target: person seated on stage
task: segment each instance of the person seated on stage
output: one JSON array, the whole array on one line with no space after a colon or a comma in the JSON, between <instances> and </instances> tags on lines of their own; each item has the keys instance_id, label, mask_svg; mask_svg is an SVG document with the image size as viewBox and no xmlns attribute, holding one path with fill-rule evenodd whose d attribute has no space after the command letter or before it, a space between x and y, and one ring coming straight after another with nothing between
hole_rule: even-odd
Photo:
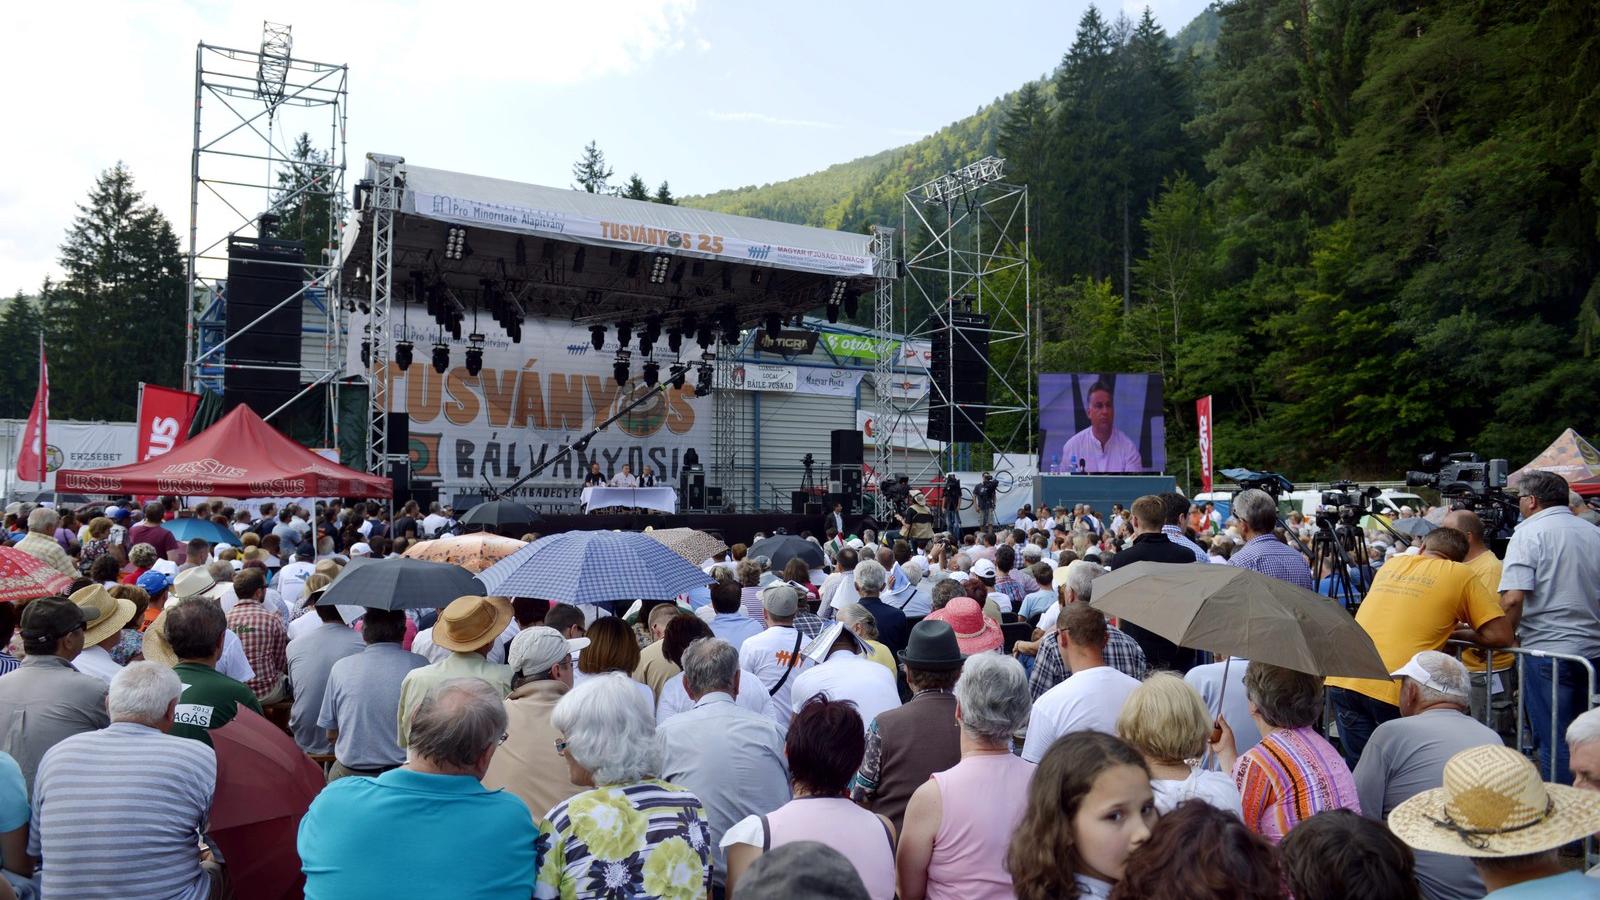
<instances>
[{"instance_id":1,"label":"person seated on stage","mask_svg":"<svg viewBox=\"0 0 1600 900\"><path fill-rule=\"evenodd\" d=\"M584 487L600 486L605 486L607 481L601 470L599 462L592 462L589 470L584 477L583 484Z\"/></svg>"},{"instance_id":2,"label":"person seated on stage","mask_svg":"<svg viewBox=\"0 0 1600 900\"><path fill-rule=\"evenodd\" d=\"M657 480L650 466L644 466L641 474L638 480L638 487L653 487L657 485Z\"/></svg>"},{"instance_id":3,"label":"person seated on stage","mask_svg":"<svg viewBox=\"0 0 1600 900\"><path fill-rule=\"evenodd\" d=\"M621 470L610 482L610 487L627 488L637 488L639 485L639 481L631 472L631 468L628 464L624 464Z\"/></svg>"}]
</instances>

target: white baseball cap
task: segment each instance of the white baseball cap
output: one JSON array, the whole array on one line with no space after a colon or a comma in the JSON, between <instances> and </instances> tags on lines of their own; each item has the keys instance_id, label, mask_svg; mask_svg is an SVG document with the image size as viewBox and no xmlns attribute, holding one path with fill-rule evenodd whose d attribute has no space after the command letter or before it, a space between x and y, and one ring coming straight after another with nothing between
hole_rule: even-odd
<instances>
[{"instance_id":1,"label":"white baseball cap","mask_svg":"<svg viewBox=\"0 0 1600 900\"><path fill-rule=\"evenodd\" d=\"M993 579L997 577L997 573L995 565L991 560L985 558L975 561L971 568L971 574L984 579Z\"/></svg>"}]
</instances>

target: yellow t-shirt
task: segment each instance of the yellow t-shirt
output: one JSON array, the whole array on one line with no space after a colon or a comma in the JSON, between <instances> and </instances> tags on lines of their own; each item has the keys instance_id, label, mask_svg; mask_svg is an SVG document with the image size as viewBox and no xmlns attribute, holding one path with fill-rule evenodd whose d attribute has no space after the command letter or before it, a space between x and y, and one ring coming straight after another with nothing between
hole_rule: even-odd
<instances>
[{"instance_id":1,"label":"yellow t-shirt","mask_svg":"<svg viewBox=\"0 0 1600 900\"><path fill-rule=\"evenodd\" d=\"M894 656L887 646L877 641L867 640L868 645L872 648L870 659L883 665L892 673L896 672Z\"/></svg>"},{"instance_id":2,"label":"yellow t-shirt","mask_svg":"<svg viewBox=\"0 0 1600 900\"><path fill-rule=\"evenodd\" d=\"M1475 628L1503 615L1495 595L1483 585L1467 565L1424 555L1395 557L1378 570L1372 586L1357 612L1356 620L1371 637L1388 671L1398 670L1418 652L1443 648L1457 623L1465 621ZM1326 685L1352 690L1386 703L1398 705L1400 689L1394 680L1327 678Z\"/></svg>"},{"instance_id":3,"label":"yellow t-shirt","mask_svg":"<svg viewBox=\"0 0 1600 900\"><path fill-rule=\"evenodd\" d=\"M1498 598L1498 590L1503 568L1502 561L1491 551L1487 551L1464 564L1474 572L1475 577L1492 594ZM1462 653L1461 660L1468 670L1474 672L1483 672L1485 668L1485 654L1476 650L1467 650ZM1509 653L1497 653L1494 657L1496 671L1504 671L1513 667L1515 662L1514 656Z\"/></svg>"}]
</instances>

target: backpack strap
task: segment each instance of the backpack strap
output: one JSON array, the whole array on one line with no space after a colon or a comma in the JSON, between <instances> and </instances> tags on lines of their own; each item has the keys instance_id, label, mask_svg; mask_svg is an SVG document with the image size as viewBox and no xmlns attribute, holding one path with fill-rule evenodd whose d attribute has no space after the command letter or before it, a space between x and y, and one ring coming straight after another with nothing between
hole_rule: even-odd
<instances>
[{"instance_id":1,"label":"backpack strap","mask_svg":"<svg viewBox=\"0 0 1600 900\"><path fill-rule=\"evenodd\" d=\"M785 684L797 665L803 634L796 626L796 639L789 663L782 676L769 691L769 697L773 697Z\"/></svg>"}]
</instances>

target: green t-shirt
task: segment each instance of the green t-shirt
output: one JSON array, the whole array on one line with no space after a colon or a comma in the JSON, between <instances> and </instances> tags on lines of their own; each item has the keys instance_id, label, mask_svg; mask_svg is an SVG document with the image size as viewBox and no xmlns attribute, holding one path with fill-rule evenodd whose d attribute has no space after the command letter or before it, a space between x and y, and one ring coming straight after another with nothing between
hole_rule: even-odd
<instances>
[{"instance_id":1,"label":"green t-shirt","mask_svg":"<svg viewBox=\"0 0 1600 900\"><path fill-rule=\"evenodd\" d=\"M238 705L242 704L259 714L263 711L252 691L242 683L219 673L211 667L193 663L181 663L173 668L184 687L176 708L171 734L196 739L211 745L208 731L225 725L235 717Z\"/></svg>"}]
</instances>

